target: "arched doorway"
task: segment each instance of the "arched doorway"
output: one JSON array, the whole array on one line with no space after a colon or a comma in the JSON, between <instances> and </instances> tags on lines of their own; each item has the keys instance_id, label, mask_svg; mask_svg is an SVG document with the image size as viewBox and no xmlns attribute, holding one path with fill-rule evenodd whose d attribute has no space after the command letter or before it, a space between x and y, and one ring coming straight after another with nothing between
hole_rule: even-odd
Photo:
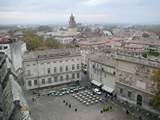
<instances>
[{"instance_id":1,"label":"arched doorway","mask_svg":"<svg viewBox=\"0 0 160 120\"><path fill-rule=\"evenodd\" d=\"M137 95L137 105L141 105L140 106L142 105L142 101L143 99L141 95Z\"/></svg>"}]
</instances>

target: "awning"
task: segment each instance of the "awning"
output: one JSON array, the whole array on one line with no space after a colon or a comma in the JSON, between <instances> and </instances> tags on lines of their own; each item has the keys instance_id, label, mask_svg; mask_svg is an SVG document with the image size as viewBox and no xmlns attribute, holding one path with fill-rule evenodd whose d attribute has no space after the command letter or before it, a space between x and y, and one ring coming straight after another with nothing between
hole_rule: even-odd
<instances>
[{"instance_id":1,"label":"awning","mask_svg":"<svg viewBox=\"0 0 160 120\"><path fill-rule=\"evenodd\" d=\"M109 93L111 93L115 90L112 88L107 86L103 86L102 89L103 90Z\"/></svg>"},{"instance_id":2,"label":"awning","mask_svg":"<svg viewBox=\"0 0 160 120\"><path fill-rule=\"evenodd\" d=\"M103 84L95 80L92 80L91 83L99 87Z\"/></svg>"}]
</instances>

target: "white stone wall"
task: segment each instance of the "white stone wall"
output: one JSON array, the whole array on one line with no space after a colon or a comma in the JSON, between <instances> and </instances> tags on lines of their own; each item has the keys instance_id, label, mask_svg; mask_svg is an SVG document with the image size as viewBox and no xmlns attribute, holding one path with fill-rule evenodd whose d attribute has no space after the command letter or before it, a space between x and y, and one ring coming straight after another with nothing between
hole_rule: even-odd
<instances>
[{"instance_id":1,"label":"white stone wall","mask_svg":"<svg viewBox=\"0 0 160 120\"><path fill-rule=\"evenodd\" d=\"M89 76L90 80L95 80L101 83L106 86L113 88L115 88L115 70L114 66L110 66L103 64L93 61L89 61ZM94 69L93 67L94 65Z\"/></svg>"},{"instance_id":2,"label":"white stone wall","mask_svg":"<svg viewBox=\"0 0 160 120\"><path fill-rule=\"evenodd\" d=\"M117 67L116 76L116 81L117 79L116 87L117 95L119 98L132 103L137 104L137 97L138 95L142 96L142 106L145 105L149 105L151 98L154 94L153 85L153 81L151 77L153 73L154 70L156 70L156 68L149 66L135 63L131 62L123 61L119 60L118 59L116 69Z\"/></svg>"},{"instance_id":3,"label":"white stone wall","mask_svg":"<svg viewBox=\"0 0 160 120\"><path fill-rule=\"evenodd\" d=\"M67 36L63 37L64 36L60 37L62 36L59 36L55 37L56 40L63 44L68 44L72 42L73 41L73 37L68 36L70 37Z\"/></svg>"},{"instance_id":4,"label":"white stone wall","mask_svg":"<svg viewBox=\"0 0 160 120\"><path fill-rule=\"evenodd\" d=\"M24 66L25 76L25 84L27 89L31 89L41 87L49 86L53 85L57 85L70 82L81 80L81 56L77 56L73 57L67 57L59 59L49 59L34 61L24 62ZM34 80L36 80L38 81L37 85L34 84ZM72 74L74 73L75 74L75 78L72 78ZM45 79L45 84L42 83L42 79ZM73 71L72 69L72 65L74 65L75 69ZM68 80L66 79L66 75L70 76L69 77ZM32 85L30 85L28 84L28 80L29 82L30 80ZM48 78L52 79L51 80L51 82L48 82ZM68 66L68 70L66 72L66 66ZM62 71L60 71L60 67L62 67ZM50 73L48 73L48 69L50 69ZM61 80L61 76L63 76L63 80ZM55 77L57 77L57 81L55 81ZM77 68L77 65L79 65L79 68ZM56 73L54 70L56 67ZM77 77L77 74L79 74L79 77Z\"/></svg>"}]
</instances>

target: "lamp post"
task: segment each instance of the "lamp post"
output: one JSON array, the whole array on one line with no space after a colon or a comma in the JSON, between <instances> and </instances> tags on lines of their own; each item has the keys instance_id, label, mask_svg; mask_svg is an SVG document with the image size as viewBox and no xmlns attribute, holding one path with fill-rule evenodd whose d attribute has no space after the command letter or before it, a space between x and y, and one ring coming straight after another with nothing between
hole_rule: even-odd
<instances>
[{"instance_id":1,"label":"lamp post","mask_svg":"<svg viewBox=\"0 0 160 120\"><path fill-rule=\"evenodd\" d=\"M39 68L38 57L36 58L37 66L37 75L38 87L38 96L39 94L40 83L39 78Z\"/></svg>"}]
</instances>

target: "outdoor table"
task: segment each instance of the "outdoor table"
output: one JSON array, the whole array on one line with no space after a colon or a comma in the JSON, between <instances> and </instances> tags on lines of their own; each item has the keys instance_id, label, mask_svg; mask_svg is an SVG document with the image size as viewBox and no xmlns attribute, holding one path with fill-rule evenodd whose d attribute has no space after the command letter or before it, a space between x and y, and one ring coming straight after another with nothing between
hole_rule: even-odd
<instances>
[{"instance_id":1,"label":"outdoor table","mask_svg":"<svg viewBox=\"0 0 160 120\"><path fill-rule=\"evenodd\" d=\"M96 98L98 96L94 95L92 96Z\"/></svg>"},{"instance_id":2,"label":"outdoor table","mask_svg":"<svg viewBox=\"0 0 160 120\"><path fill-rule=\"evenodd\" d=\"M96 97L96 99L99 99L99 97Z\"/></svg>"},{"instance_id":3,"label":"outdoor table","mask_svg":"<svg viewBox=\"0 0 160 120\"><path fill-rule=\"evenodd\" d=\"M93 101L89 102L92 104L95 102Z\"/></svg>"},{"instance_id":4,"label":"outdoor table","mask_svg":"<svg viewBox=\"0 0 160 120\"><path fill-rule=\"evenodd\" d=\"M78 98L78 96L76 95L73 97Z\"/></svg>"},{"instance_id":5,"label":"outdoor table","mask_svg":"<svg viewBox=\"0 0 160 120\"><path fill-rule=\"evenodd\" d=\"M90 99L93 99L91 98L93 97L89 96Z\"/></svg>"},{"instance_id":6,"label":"outdoor table","mask_svg":"<svg viewBox=\"0 0 160 120\"><path fill-rule=\"evenodd\" d=\"M95 100L96 103L98 103L98 100Z\"/></svg>"},{"instance_id":7,"label":"outdoor table","mask_svg":"<svg viewBox=\"0 0 160 120\"><path fill-rule=\"evenodd\" d=\"M93 98L92 98L93 101L97 99Z\"/></svg>"},{"instance_id":8,"label":"outdoor table","mask_svg":"<svg viewBox=\"0 0 160 120\"><path fill-rule=\"evenodd\" d=\"M83 95L79 94L80 97Z\"/></svg>"},{"instance_id":9,"label":"outdoor table","mask_svg":"<svg viewBox=\"0 0 160 120\"><path fill-rule=\"evenodd\" d=\"M85 98L85 96L82 96L82 98Z\"/></svg>"},{"instance_id":10,"label":"outdoor table","mask_svg":"<svg viewBox=\"0 0 160 120\"><path fill-rule=\"evenodd\" d=\"M87 105L89 105L88 101L86 104Z\"/></svg>"},{"instance_id":11,"label":"outdoor table","mask_svg":"<svg viewBox=\"0 0 160 120\"><path fill-rule=\"evenodd\" d=\"M85 97L84 99L86 100L89 99Z\"/></svg>"}]
</instances>

